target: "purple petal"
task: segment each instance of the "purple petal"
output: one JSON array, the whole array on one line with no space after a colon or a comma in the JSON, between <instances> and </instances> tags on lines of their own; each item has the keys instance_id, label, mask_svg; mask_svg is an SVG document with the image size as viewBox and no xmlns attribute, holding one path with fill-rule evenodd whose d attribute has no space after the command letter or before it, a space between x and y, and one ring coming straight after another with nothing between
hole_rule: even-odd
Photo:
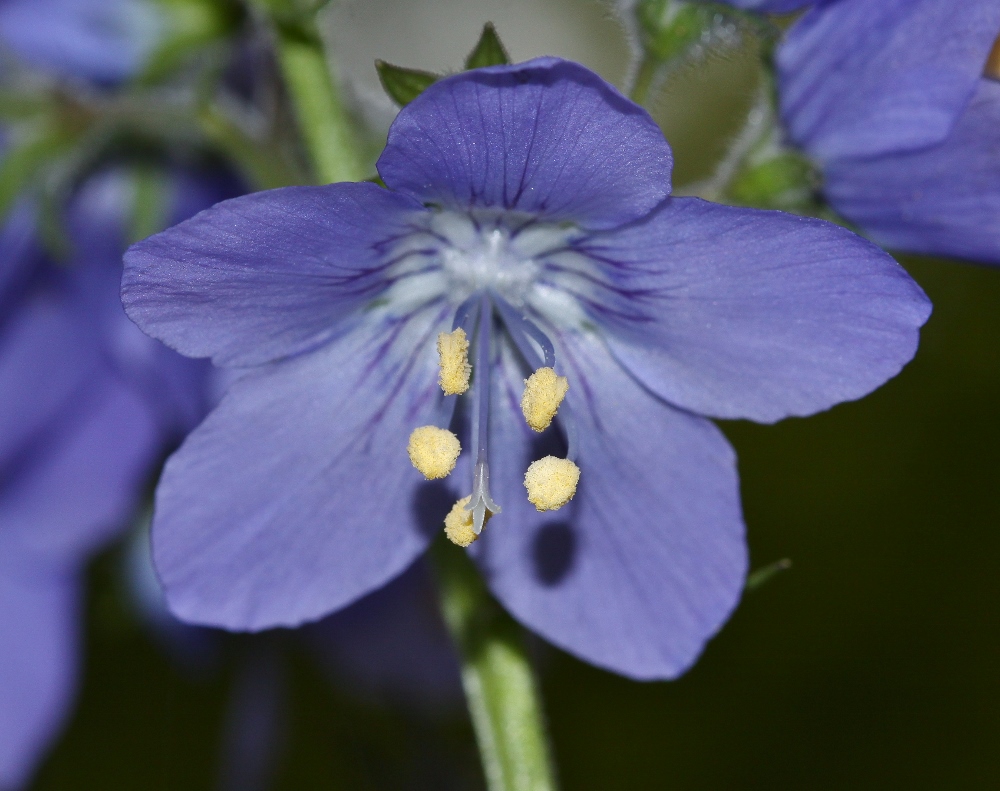
<instances>
[{"instance_id":1,"label":"purple petal","mask_svg":"<svg viewBox=\"0 0 1000 791\"><path fill-rule=\"evenodd\" d=\"M568 399L579 437L580 486L574 500L558 512L539 514L527 501L522 481L527 463L545 453L521 419L517 403L523 386L516 375L494 391L506 404L491 413L491 482L503 512L491 521L473 551L494 593L519 621L560 647L586 661L636 679L674 678L688 668L734 608L741 594L747 562L734 453L720 431L708 421L674 409L647 393L612 360L600 342L592 336L565 338L561 361L571 381Z\"/></svg>"},{"instance_id":2,"label":"purple petal","mask_svg":"<svg viewBox=\"0 0 1000 791\"><path fill-rule=\"evenodd\" d=\"M128 315L142 330L188 356L211 356L218 365L253 365L302 352L333 336L338 323L385 286L383 271L391 241L414 230L408 223L419 206L412 201L366 182L316 187L291 187L239 197L219 204L178 225L137 244L126 253L122 295Z\"/></svg>"},{"instance_id":3,"label":"purple petal","mask_svg":"<svg viewBox=\"0 0 1000 791\"><path fill-rule=\"evenodd\" d=\"M622 96L613 86L580 65L554 58L540 58L520 64L467 71L437 82L401 111L389 131L387 146L376 165L385 183L422 201L464 211L471 207L503 208L537 214L548 220L571 220L590 227L611 227L642 216L669 194L672 157L661 131L645 110Z\"/></svg>"},{"instance_id":4,"label":"purple petal","mask_svg":"<svg viewBox=\"0 0 1000 791\"><path fill-rule=\"evenodd\" d=\"M1000 4L993 0L878 0L837 0L814 9L795 25L778 52L782 113L794 141L822 160L914 149L941 141L946 137L973 94L1000 26Z\"/></svg>"},{"instance_id":5,"label":"purple petal","mask_svg":"<svg viewBox=\"0 0 1000 791\"><path fill-rule=\"evenodd\" d=\"M9 209L8 215L0 226L0 308L5 313L9 311L10 300L17 300L21 294L18 290L29 279L38 254L36 242L36 216L34 207L27 201L22 199Z\"/></svg>"},{"instance_id":6,"label":"purple petal","mask_svg":"<svg viewBox=\"0 0 1000 791\"><path fill-rule=\"evenodd\" d=\"M1000 134L1000 84L983 78L972 102L951 134L943 143L919 151L859 160L837 160L828 164L825 174L825 193L832 206L884 246L922 253L953 256L1000 265Z\"/></svg>"},{"instance_id":7,"label":"purple petal","mask_svg":"<svg viewBox=\"0 0 1000 791\"><path fill-rule=\"evenodd\" d=\"M0 788L15 789L26 785L40 760L62 726L71 703L76 680L77 646L78 586L74 576L58 571L37 569L15 555L0 559L0 670Z\"/></svg>"},{"instance_id":8,"label":"purple petal","mask_svg":"<svg viewBox=\"0 0 1000 791\"><path fill-rule=\"evenodd\" d=\"M433 338L438 324L428 318L367 323L312 353L250 372L233 384L218 408L189 437L167 464L158 489L153 531L154 560L174 614L186 621L241 630L296 625L328 614L387 582L412 563L429 541L417 514L422 478L411 466L405 449L411 428L428 423L438 401L436 356Z\"/></svg>"},{"instance_id":9,"label":"purple petal","mask_svg":"<svg viewBox=\"0 0 1000 791\"><path fill-rule=\"evenodd\" d=\"M135 185L133 176L121 168L104 170L87 180L73 198L68 218L75 253L66 270L73 303L86 315L86 321L98 333L105 358L123 378L141 392L160 422L164 436L172 440L194 427L208 411L206 382L213 367L207 362L185 358L144 334L125 314L121 301L122 253L125 246L124 209L133 199ZM171 193L168 201L176 221L181 221L232 192L225 181L216 177L214 173L192 174L177 170L164 176L164 188Z\"/></svg>"},{"instance_id":10,"label":"purple petal","mask_svg":"<svg viewBox=\"0 0 1000 791\"><path fill-rule=\"evenodd\" d=\"M783 213L725 206L694 199L673 198L644 222L585 241L580 249L602 261L620 302L628 311L599 316L613 352L633 374L670 403L703 415L771 422L792 415L806 415L867 394L898 373L917 351L918 329L930 314L930 302L897 262L874 245L832 223Z\"/></svg>"},{"instance_id":11,"label":"purple petal","mask_svg":"<svg viewBox=\"0 0 1000 791\"><path fill-rule=\"evenodd\" d=\"M12 552L28 553L63 566L77 561L120 529L134 504L158 454L160 438L147 408L134 392L111 378L104 378L78 395L75 412L63 415L56 431L33 449L32 457L10 474L0 492L0 555Z\"/></svg>"}]
</instances>

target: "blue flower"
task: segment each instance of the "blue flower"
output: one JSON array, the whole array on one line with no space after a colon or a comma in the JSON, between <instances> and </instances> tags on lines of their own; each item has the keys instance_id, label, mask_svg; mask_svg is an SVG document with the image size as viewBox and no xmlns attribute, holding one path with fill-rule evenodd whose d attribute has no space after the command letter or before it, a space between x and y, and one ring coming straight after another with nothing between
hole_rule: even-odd
<instances>
[{"instance_id":1,"label":"blue flower","mask_svg":"<svg viewBox=\"0 0 1000 791\"><path fill-rule=\"evenodd\" d=\"M130 248L122 290L127 312L144 330L182 352L245 370L217 408L168 461L158 489L153 532L154 558L173 612L193 622L250 630L306 622L343 607L406 570L448 519L451 534L470 547L494 594L525 625L588 662L640 679L674 677L688 667L740 598L747 561L734 455L721 433L705 416L773 421L860 397L895 375L912 356L930 307L921 290L889 256L841 227L807 218L670 197L671 149L650 116L585 67L542 57L524 64L473 70L439 81L399 113L377 166L388 190L366 182L287 188L236 198ZM458 440L465 446L451 475L428 483L407 457L408 437L414 462L431 477L448 474Z\"/></svg>"},{"instance_id":2,"label":"blue flower","mask_svg":"<svg viewBox=\"0 0 1000 791\"><path fill-rule=\"evenodd\" d=\"M1000 56L996 43L1000 27L1000 5L993 0L889 0L877 4L859 0L838 0L819 5L795 25L778 52L782 113L793 141L821 163L825 197L833 207L882 245L915 252L955 256L990 263L1000 263Z\"/></svg>"}]
</instances>

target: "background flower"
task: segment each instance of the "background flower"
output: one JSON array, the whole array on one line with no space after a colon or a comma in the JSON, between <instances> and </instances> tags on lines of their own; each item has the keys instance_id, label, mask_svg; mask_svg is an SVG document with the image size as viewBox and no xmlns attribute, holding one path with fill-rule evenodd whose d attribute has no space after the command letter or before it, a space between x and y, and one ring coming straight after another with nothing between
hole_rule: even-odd
<instances>
[{"instance_id":1,"label":"background flower","mask_svg":"<svg viewBox=\"0 0 1000 791\"><path fill-rule=\"evenodd\" d=\"M942 0L892 0L874 5L860 0L833 0L820 5L797 22L778 51L782 115L792 139L820 163L823 173L823 194L833 207L882 245L920 253L947 255L1000 264L1000 157L996 156L1000 142L1000 83L984 73L987 58L1000 32L1000 6L990 0L972 0L958 4Z\"/></svg>"},{"instance_id":2,"label":"background flower","mask_svg":"<svg viewBox=\"0 0 1000 791\"><path fill-rule=\"evenodd\" d=\"M39 247L30 206L23 206L4 229L9 236L23 235L22 245L5 246L3 306L4 323L0 329L0 375L6 396L0 447L0 541L4 572L0 616L8 625L0 649L0 780L4 787L20 785L61 723L71 699L79 653L77 627L81 570L94 551L123 529L162 453L200 419L211 400L210 368L181 357L137 332L125 317L117 298L121 251L125 245L124 211L130 205L133 184L123 169L96 175L80 188L66 217L74 252L68 261L55 261ZM176 219L226 194L227 186L178 174L174 182ZM7 639L16 629L20 639Z\"/></svg>"},{"instance_id":3,"label":"background flower","mask_svg":"<svg viewBox=\"0 0 1000 791\"><path fill-rule=\"evenodd\" d=\"M183 358L138 332L123 314L119 297L121 257L138 214L145 207L149 223L178 221L239 190L234 179L217 165L178 167L143 152L116 166L100 164L122 158L123 140L78 130L71 119L94 111L69 99L75 89L92 99L135 76L159 43L166 18L155 0L11 0L0 5L0 35L11 59L5 73L12 95L29 95L31 85L44 86L58 106L52 111L39 102L37 117L16 115L5 129L5 201L16 204L3 229L5 241L0 269L0 389L5 394L0 424L0 709L0 788L21 787L62 725L71 707L80 659L81 576L91 556L125 528L161 459L203 416L221 388L212 368ZM32 154L40 129L60 143ZM115 154L98 148L102 140Z\"/></svg>"}]
</instances>

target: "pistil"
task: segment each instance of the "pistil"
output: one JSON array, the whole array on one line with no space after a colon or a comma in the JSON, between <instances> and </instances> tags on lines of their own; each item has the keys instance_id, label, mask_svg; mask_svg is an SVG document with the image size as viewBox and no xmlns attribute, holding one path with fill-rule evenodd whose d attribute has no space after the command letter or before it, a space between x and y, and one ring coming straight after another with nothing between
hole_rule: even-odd
<instances>
[{"instance_id":1,"label":"pistil","mask_svg":"<svg viewBox=\"0 0 1000 791\"><path fill-rule=\"evenodd\" d=\"M479 536L488 514L498 514L502 509L492 500L489 489L488 437L491 381L490 377L492 346L493 311L490 296L483 294L480 301L474 368L475 372L474 384L475 390L473 405L473 445L477 454L473 475L471 500L465 507L473 516L473 532Z\"/></svg>"}]
</instances>

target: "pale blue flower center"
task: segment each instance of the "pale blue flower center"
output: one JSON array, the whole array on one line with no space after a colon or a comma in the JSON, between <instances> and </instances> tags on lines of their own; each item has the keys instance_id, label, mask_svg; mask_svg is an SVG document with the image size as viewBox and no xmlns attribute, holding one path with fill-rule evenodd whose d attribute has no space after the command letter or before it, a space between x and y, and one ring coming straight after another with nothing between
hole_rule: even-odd
<instances>
[{"instance_id":1,"label":"pale blue flower center","mask_svg":"<svg viewBox=\"0 0 1000 791\"><path fill-rule=\"evenodd\" d=\"M413 233L398 242L389 276L394 281L386 294L389 310L398 314L410 313L428 305L445 303L455 309L454 327L462 327L472 342L471 449L474 458L471 499L465 508L473 514L473 531L479 535L487 514L501 511L490 495L488 433L492 361L501 345L507 345L513 355L520 355L531 370L555 364L554 346L535 321L539 319L555 327L580 324L585 316L577 294L586 288L586 277L592 265L571 246L582 231L573 225L541 222L531 216L506 212L433 210L417 216ZM450 396L440 426L447 429L457 396ZM571 457L574 452L573 430L566 427Z\"/></svg>"}]
</instances>

